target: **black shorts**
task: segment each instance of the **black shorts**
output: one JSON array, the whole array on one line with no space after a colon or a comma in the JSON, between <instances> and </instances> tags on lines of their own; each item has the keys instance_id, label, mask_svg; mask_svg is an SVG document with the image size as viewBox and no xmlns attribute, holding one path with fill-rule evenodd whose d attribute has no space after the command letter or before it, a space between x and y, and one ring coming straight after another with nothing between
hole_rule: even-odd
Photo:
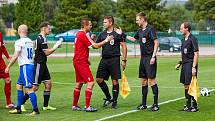
<instances>
[{"instance_id":1,"label":"black shorts","mask_svg":"<svg viewBox=\"0 0 215 121\"><path fill-rule=\"evenodd\" d=\"M188 62L190 63L186 63L182 64L182 66L180 78L180 83L184 84L185 85L189 85L191 83L192 77L192 68L193 62ZM198 70L198 66L196 66L196 72ZM197 72L196 75L197 77Z\"/></svg>"},{"instance_id":2,"label":"black shorts","mask_svg":"<svg viewBox=\"0 0 215 121\"><path fill-rule=\"evenodd\" d=\"M99 64L97 71L96 78L103 78L104 80L108 80L108 79L111 74L111 79L114 80L122 79L121 78L120 62L120 57L112 57L114 58L110 58L106 59L102 58Z\"/></svg>"},{"instance_id":3,"label":"black shorts","mask_svg":"<svg viewBox=\"0 0 215 121\"><path fill-rule=\"evenodd\" d=\"M148 56L146 57L141 57L140 61L139 70L139 78L148 78L146 79L151 78L156 78L157 66L157 58L155 58L155 63L151 65L150 63L151 57L152 56Z\"/></svg>"},{"instance_id":4,"label":"black shorts","mask_svg":"<svg viewBox=\"0 0 215 121\"><path fill-rule=\"evenodd\" d=\"M40 84L46 80L50 80L51 79L49 71L47 67L46 63L35 63L35 69L34 74L35 72L35 77L34 84Z\"/></svg>"}]
</instances>

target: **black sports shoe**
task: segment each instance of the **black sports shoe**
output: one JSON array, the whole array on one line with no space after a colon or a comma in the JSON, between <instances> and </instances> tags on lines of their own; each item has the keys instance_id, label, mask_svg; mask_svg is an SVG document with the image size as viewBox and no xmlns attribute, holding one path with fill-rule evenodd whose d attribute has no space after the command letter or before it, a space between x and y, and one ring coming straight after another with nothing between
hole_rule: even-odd
<instances>
[{"instance_id":1,"label":"black sports shoe","mask_svg":"<svg viewBox=\"0 0 215 121\"><path fill-rule=\"evenodd\" d=\"M137 108L137 110L142 110L147 109L147 106L142 104L140 104Z\"/></svg>"},{"instance_id":2,"label":"black sports shoe","mask_svg":"<svg viewBox=\"0 0 215 121\"><path fill-rule=\"evenodd\" d=\"M113 101L112 106L113 109L117 109L117 101Z\"/></svg>"},{"instance_id":3,"label":"black sports shoe","mask_svg":"<svg viewBox=\"0 0 215 121\"><path fill-rule=\"evenodd\" d=\"M192 107L191 110L191 112L198 112L200 110L197 108Z\"/></svg>"},{"instance_id":4,"label":"black sports shoe","mask_svg":"<svg viewBox=\"0 0 215 121\"><path fill-rule=\"evenodd\" d=\"M190 108L186 106L184 109L180 109L179 111L191 112L191 108Z\"/></svg>"},{"instance_id":5,"label":"black sports shoe","mask_svg":"<svg viewBox=\"0 0 215 121\"><path fill-rule=\"evenodd\" d=\"M78 111L82 111L82 108L78 106L72 106L72 110L73 110L76 111L74 110Z\"/></svg>"},{"instance_id":6,"label":"black sports shoe","mask_svg":"<svg viewBox=\"0 0 215 121\"><path fill-rule=\"evenodd\" d=\"M97 109L93 107L89 106L88 108L84 108L84 111L87 112L97 112Z\"/></svg>"},{"instance_id":7,"label":"black sports shoe","mask_svg":"<svg viewBox=\"0 0 215 121\"><path fill-rule=\"evenodd\" d=\"M157 104L153 104L150 109L152 111L158 111L159 110L159 106Z\"/></svg>"},{"instance_id":8,"label":"black sports shoe","mask_svg":"<svg viewBox=\"0 0 215 121\"><path fill-rule=\"evenodd\" d=\"M105 107L112 103L113 101L110 99L104 99L103 107Z\"/></svg>"}]
</instances>

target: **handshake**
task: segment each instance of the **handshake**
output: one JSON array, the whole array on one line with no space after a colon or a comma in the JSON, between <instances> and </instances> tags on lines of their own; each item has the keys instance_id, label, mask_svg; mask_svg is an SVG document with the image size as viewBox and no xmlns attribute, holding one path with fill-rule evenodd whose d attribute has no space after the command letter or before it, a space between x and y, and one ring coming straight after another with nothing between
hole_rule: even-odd
<instances>
[{"instance_id":1,"label":"handshake","mask_svg":"<svg viewBox=\"0 0 215 121\"><path fill-rule=\"evenodd\" d=\"M114 36L112 35L108 35L104 41L107 42L108 42L114 39Z\"/></svg>"},{"instance_id":2,"label":"handshake","mask_svg":"<svg viewBox=\"0 0 215 121\"><path fill-rule=\"evenodd\" d=\"M64 40L58 40L52 48L54 50L55 50L60 47L63 41Z\"/></svg>"},{"instance_id":3,"label":"handshake","mask_svg":"<svg viewBox=\"0 0 215 121\"><path fill-rule=\"evenodd\" d=\"M177 65L175 67L176 70L179 70L180 66L181 68L182 62L183 61L179 61Z\"/></svg>"}]
</instances>

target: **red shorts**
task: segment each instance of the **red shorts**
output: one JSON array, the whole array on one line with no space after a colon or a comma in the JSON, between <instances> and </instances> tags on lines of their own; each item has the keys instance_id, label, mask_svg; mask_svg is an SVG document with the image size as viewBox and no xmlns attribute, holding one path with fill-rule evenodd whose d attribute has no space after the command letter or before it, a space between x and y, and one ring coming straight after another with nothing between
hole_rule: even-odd
<instances>
[{"instance_id":1,"label":"red shorts","mask_svg":"<svg viewBox=\"0 0 215 121\"><path fill-rule=\"evenodd\" d=\"M6 65L3 59L0 59L0 79L3 78L9 78L9 73L5 73Z\"/></svg>"},{"instance_id":2,"label":"red shorts","mask_svg":"<svg viewBox=\"0 0 215 121\"><path fill-rule=\"evenodd\" d=\"M77 62L73 62L74 67L76 76L76 83L82 83L93 82L94 80L91 72L89 66L88 62L82 61L75 61Z\"/></svg>"}]
</instances>

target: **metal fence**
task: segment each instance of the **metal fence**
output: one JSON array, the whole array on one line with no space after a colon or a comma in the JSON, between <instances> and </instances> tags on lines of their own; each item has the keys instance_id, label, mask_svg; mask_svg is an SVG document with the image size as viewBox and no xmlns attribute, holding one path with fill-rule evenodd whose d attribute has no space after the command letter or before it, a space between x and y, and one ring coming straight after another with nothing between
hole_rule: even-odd
<instances>
[{"instance_id":1,"label":"metal fence","mask_svg":"<svg viewBox=\"0 0 215 121\"><path fill-rule=\"evenodd\" d=\"M200 31L202 32L196 31L192 31L191 33L197 38L199 45L206 45L210 46L215 45L215 31ZM178 31L174 32L170 32L172 33L164 32L158 32L157 34L158 38L163 37L179 37L177 38L182 39L183 37L183 35ZM133 32L129 32L126 34L133 36L134 36L135 33ZM128 41L126 41L129 43L132 43Z\"/></svg>"},{"instance_id":2,"label":"metal fence","mask_svg":"<svg viewBox=\"0 0 215 121\"><path fill-rule=\"evenodd\" d=\"M203 31L205 32L192 31L192 33L198 40L199 45L205 47L215 47L215 31ZM128 54L131 55L135 55L133 56L139 55L140 51L139 49L139 45L137 44L137 40L136 42L126 41L128 48ZM177 31L178 32L170 32L172 33L164 32L158 32L157 34L158 38L163 37L179 37L177 38L182 39L183 37L181 33ZM64 48L60 49L63 50L59 53L64 53L66 56L71 54L73 51L73 47L72 43L65 42L64 45L65 45ZM5 42L6 41L14 41L18 39L18 37L16 36L3 36ZM54 37L55 35L53 34L51 34L47 36L47 40L50 41L56 41ZM29 37L33 40L35 40L38 34L29 34ZM127 32L128 35L133 36L134 36L135 33L133 32ZM95 51L97 52L102 52L100 51ZM97 35L99 34L97 33L96 33ZM94 51L90 51L93 52L95 52Z\"/></svg>"}]
</instances>

